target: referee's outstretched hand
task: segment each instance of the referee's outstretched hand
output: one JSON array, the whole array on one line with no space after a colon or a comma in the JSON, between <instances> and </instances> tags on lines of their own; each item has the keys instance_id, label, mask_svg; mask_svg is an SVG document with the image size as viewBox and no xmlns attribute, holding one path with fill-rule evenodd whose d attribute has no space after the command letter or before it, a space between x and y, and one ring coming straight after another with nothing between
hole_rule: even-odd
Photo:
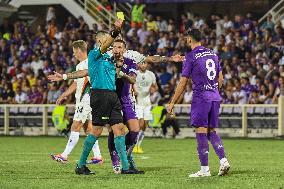
<instances>
[{"instance_id":1,"label":"referee's outstretched hand","mask_svg":"<svg viewBox=\"0 0 284 189\"><path fill-rule=\"evenodd\" d=\"M55 74L51 75L48 76L48 80L52 81L53 82L59 81L63 80L63 75L59 73L54 71L54 73Z\"/></svg>"}]
</instances>

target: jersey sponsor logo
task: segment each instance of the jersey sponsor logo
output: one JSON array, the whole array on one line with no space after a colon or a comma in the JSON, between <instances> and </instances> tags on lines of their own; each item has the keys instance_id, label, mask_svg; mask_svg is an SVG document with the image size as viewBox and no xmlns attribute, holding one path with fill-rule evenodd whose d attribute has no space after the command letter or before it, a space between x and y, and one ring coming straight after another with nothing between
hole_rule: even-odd
<instances>
[{"instance_id":1,"label":"jersey sponsor logo","mask_svg":"<svg viewBox=\"0 0 284 189\"><path fill-rule=\"evenodd\" d=\"M211 55L216 56L216 54L214 52L210 51L206 51L204 52L195 54L195 58L197 59L203 57Z\"/></svg>"},{"instance_id":2,"label":"jersey sponsor logo","mask_svg":"<svg viewBox=\"0 0 284 189\"><path fill-rule=\"evenodd\" d=\"M204 85L204 89L207 90L214 90L218 89L218 83L216 83L212 85L210 84L208 84Z\"/></svg>"},{"instance_id":3,"label":"jersey sponsor logo","mask_svg":"<svg viewBox=\"0 0 284 189\"><path fill-rule=\"evenodd\" d=\"M110 118L108 117L101 117L102 120L108 120Z\"/></svg>"}]
</instances>

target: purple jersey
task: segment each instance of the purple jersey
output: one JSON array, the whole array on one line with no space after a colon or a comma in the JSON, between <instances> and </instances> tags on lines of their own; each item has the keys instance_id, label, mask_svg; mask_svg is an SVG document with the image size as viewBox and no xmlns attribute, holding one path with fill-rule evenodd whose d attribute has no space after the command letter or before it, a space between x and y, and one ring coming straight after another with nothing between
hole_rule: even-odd
<instances>
[{"instance_id":1,"label":"purple jersey","mask_svg":"<svg viewBox=\"0 0 284 189\"><path fill-rule=\"evenodd\" d=\"M116 89L119 98L120 98L122 105L125 103L131 103L130 92L130 83L124 80L125 79L118 78L116 81L116 85L117 91ZM124 63L121 70L124 73L128 75L131 74L135 74L136 76L136 65L132 60L128 58L124 58Z\"/></svg>"},{"instance_id":2,"label":"purple jersey","mask_svg":"<svg viewBox=\"0 0 284 189\"><path fill-rule=\"evenodd\" d=\"M193 97L192 102L203 102L222 101L218 89L218 80L219 72L221 72L221 68L218 57L213 51L202 46L197 46L199 47L194 48L191 52L186 55L186 59L183 63L182 74L183 77L190 78L192 79Z\"/></svg>"}]
</instances>

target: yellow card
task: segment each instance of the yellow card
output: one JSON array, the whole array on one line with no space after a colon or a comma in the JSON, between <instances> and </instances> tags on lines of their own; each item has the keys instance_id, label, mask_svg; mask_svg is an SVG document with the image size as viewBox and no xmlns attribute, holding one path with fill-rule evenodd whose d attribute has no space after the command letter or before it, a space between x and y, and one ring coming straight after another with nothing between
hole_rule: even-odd
<instances>
[{"instance_id":1,"label":"yellow card","mask_svg":"<svg viewBox=\"0 0 284 189\"><path fill-rule=\"evenodd\" d=\"M117 12L116 14L118 19L125 20L124 15L124 13L122 12Z\"/></svg>"}]
</instances>

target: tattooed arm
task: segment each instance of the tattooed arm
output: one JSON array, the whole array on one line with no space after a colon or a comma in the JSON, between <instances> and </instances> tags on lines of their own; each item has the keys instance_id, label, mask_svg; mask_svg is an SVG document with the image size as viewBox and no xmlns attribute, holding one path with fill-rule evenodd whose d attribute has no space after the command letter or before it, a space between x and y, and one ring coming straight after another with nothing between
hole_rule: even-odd
<instances>
[{"instance_id":1,"label":"tattooed arm","mask_svg":"<svg viewBox=\"0 0 284 189\"><path fill-rule=\"evenodd\" d=\"M66 74L61 74L57 72L54 72L54 74L48 76L48 80L52 81L55 82L53 81L58 81L70 79L75 79L84 77L88 76L88 71L86 68L85 70L81 70Z\"/></svg>"},{"instance_id":2,"label":"tattooed arm","mask_svg":"<svg viewBox=\"0 0 284 189\"><path fill-rule=\"evenodd\" d=\"M164 63L173 62L182 62L184 60L184 56L176 55L169 57L162 56L156 55L154 56L150 56L146 57L145 62L150 63L159 63L166 62Z\"/></svg>"}]
</instances>

